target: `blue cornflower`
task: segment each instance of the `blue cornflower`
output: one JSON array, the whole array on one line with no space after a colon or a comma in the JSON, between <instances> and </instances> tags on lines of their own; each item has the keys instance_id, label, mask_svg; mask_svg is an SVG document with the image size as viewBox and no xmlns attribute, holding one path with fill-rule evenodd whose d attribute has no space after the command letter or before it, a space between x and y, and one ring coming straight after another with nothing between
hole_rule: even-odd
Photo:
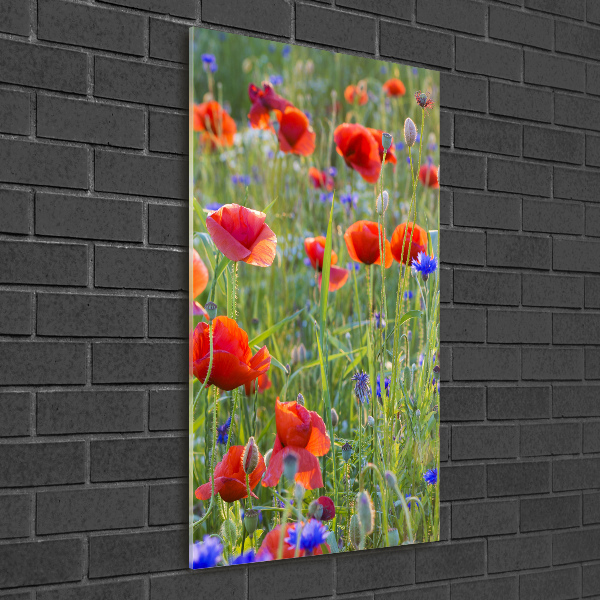
<instances>
[{"instance_id":1,"label":"blue cornflower","mask_svg":"<svg viewBox=\"0 0 600 600\"><path fill-rule=\"evenodd\" d=\"M241 554L234 558L230 559L229 564L232 565L246 564L250 563L254 563L256 558L254 550L251 549L246 552Z\"/></svg>"},{"instance_id":2,"label":"blue cornflower","mask_svg":"<svg viewBox=\"0 0 600 600\"><path fill-rule=\"evenodd\" d=\"M423 477L427 484L431 485L435 485L437 482L437 468L436 468L428 470L424 473Z\"/></svg>"},{"instance_id":3,"label":"blue cornflower","mask_svg":"<svg viewBox=\"0 0 600 600\"><path fill-rule=\"evenodd\" d=\"M231 416L229 416L225 423L217 427L218 435L217 442L224 445L227 444L228 438L228 434L231 423Z\"/></svg>"},{"instance_id":4,"label":"blue cornflower","mask_svg":"<svg viewBox=\"0 0 600 600\"><path fill-rule=\"evenodd\" d=\"M216 59L214 55L206 53L201 55L201 58L203 63L208 65L216 63Z\"/></svg>"},{"instance_id":5,"label":"blue cornflower","mask_svg":"<svg viewBox=\"0 0 600 600\"><path fill-rule=\"evenodd\" d=\"M353 270L355 271L359 271L360 265L359 263L353 262L348 262L347 265L347 269L351 271Z\"/></svg>"},{"instance_id":6,"label":"blue cornflower","mask_svg":"<svg viewBox=\"0 0 600 600\"><path fill-rule=\"evenodd\" d=\"M276 48L275 44L271 43L268 45L268 49L270 53L275 52Z\"/></svg>"},{"instance_id":7,"label":"blue cornflower","mask_svg":"<svg viewBox=\"0 0 600 600\"><path fill-rule=\"evenodd\" d=\"M208 204L207 204L205 208L210 211L215 211L219 210L222 206L223 205L217 202L213 202Z\"/></svg>"},{"instance_id":8,"label":"blue cornflower","mask_svg":"<svg viewBox=\"0 0 600 600\"><path fill-rule=\"evenodd\" d=\"M336 177L337 173L337 168L333 167L329 167L327 170L327 173L332 177Z\"/></svg>"},{"instance_id":9,"label":"blue cornflower","mask_svg":"<svg viewBox=\"0 0 600 600\"><path fill-rule=\"evenodd\" d=\"M412 340L412 332L410 329L407 333L407 338L409 342Z\"/></svg>"},{"instance_id":10,"label":"blue cornflower","mask_svg":"<svg viewBox=\"0 0 600 600\"><path fill-rule=\"evenodd\" d=\"M375 326L377 329L381 328L385 328L386 324L385 320L383 318L379 312L374 312L374 316Z\"/></svg>"},{"instance_id":11,"label":"blue cornflower","mask_svg":"<svg viewBox=\"0 0 600 600\"><path fill-rule=\"evenodd\" d=\"M429 275L435 272L438 266L436 256L430 256L420 251L415 261L414 258L411 264L414 274L421 273L423 281L427 281Z\"/></svg>"},{"instance_id":12,"label":"blue cornflower","mask_svg":"<svg viewBox=\"0 0 600 600\"><path fill-rule=\"evenodd\" d=\"M321 522L316 519L311 519L303 525L301 523L297 523L289 529L285 542L293 549L298 545L299 549L305 551L307 555L312 554L313 550L325 542L329 531ZM300 536L299 542L298 535Z\"/></svg>"},{"instance_id":13,"label":"blue cornflower","mask_svg":"<svg viewBox=\"0 0 600 600\"><path fill-rule=\"evenodd\" d=\"M323 203L327 202L331 202L333 198L333 192L328 192L326 193L321 193L319 197L320 201Z\"/></svg>"},{"instance_id":14,"label":"blue cornflower","mask_svg":"<svg viewBox=\"0 0 600 600\"><path fill-rule=\"evenodd\" d=\"M419 366L422 366L424 361L424 355L422 352L419 356Z\"/></svg>"},{"instance_id":15,"label":"blue cornflower","mask_svg":"<svg viewBox=\"0 0 600 600\"><path fill-rule=\"evenodd\" d=\"M413 75L418 75L418 70L417 68L413 68L412 71Z\"/></svg>"},{"instance_id":16,"label":"blue cornflower","mask_svg":"<svg viewBox=\"0 0 600 600\"><path fill-rule=\"evenodd\" d=\"M283 77L280 75L274 74L269 77L269 80L272 85L279 85L283 83Z\"/></svg>"},{"instance_id":17,"label":"blue cornflower","mask_svg":"<svg viewBox=\"0 0 600 600\"><path fill-rule=\"evenodd\" d=\"M387 67L386 65L382 65L380 69L381 74L386 74L387 72Z\"/></svg>"},{"instance_id":18,"label":"blue cornflower","mask_svg":"<svg viewBox=\"0 0 600 600\"><path fill-rule=\"evenodd\" d=\"M282 50L282 54L283 58L287 58L290 56L291 52L291 47L287 45L286 44Z\"/></svg>"},{"instance_id":19,"label":"blue cornflower","mask_svg":"<svg viewBox=\"0 0 600 600\"><path fill-rule=\"evenodd\" d=\"M358 203L359 198L358 193L350 193L346 194L342 194L340 197L340 201L345 207L347 212L350 213L351 210L355 209Z\"/></svg>"},{"instance_id":20,"label":"blue cornflower","mask_svg":"<svg viewBox=\"0 0 600 600\"><path fill-rule=\"evenodd\" d=\"M311 123L312 121L312 114L308 111L304 110L306 111L303 111L305 115Z\"/></svg>"},{"instance_id":21,"label":"blue cornflower","mask_svg":"<svg viewBox=\"0 0 600 600\"><path fill-rule=\"evenodd\" d=\"M216 566L218 562L222 559L222 555L223 547L219 539L220 538L205 535L202 542L198 542L193 545L192 552L192 568L210 568Z\"/></svg>"},{"instance_id":22,"label":"blue cornflower","mask_svg":"<svg viewBox=\"0 0 600 600\"><path fill-rule=\"evenodd\" d=\"M418 133L417 132L415 143L419 143L421 138L420 134Z\"/></svg>"},{"instance_id":23,"label":"blue cornflower","mask_svg":"<svg viewBox=\"0 0 600 600\"><path fill-rule=\"evenodd\" d=\"M404 299L408 299L409 300L413 298L414 297L414 293L411 291L405 291L404 294Z\"/></svg>"},{"instance_id":24,"label":"blue cornflower","mask_svg":"<svg viewBox=\"0 0 600 600\"><path fill-rule=\"evenodd\" d=\"M368 405L371 394L371 389L369 381L369 375L365 372L361 372L359 371L352 376L351 380L355 382L354 388L354 392L357 397L362 404L367 403Z\"/></svg>"},{"instance_id":25,"label":"blue cornflower","mask_svg":"<svg viewBox=\"0 0 600 600\"><path fill-rule=\"evenodd\" d=\"M428 165L432 165L433 163L433 157L429 155L428 155L426 160Z\"/></svg>"},{"instance_id":26,"label":"blue cornflower","mask_svg":"<svg viewBox=\"0 0 600 600\"><path fill-rule=\"evenodd\" d=\"M406 159L407 164L410 164L411 162L411 157L409 156L407 156Z\"/></svg>"},{"instance_id":27,"label":"blue cornflower","mask_svg":"<svg viewBox=\"0 0 600 600\"><path fill-rule=\"evenodd\" d=\"M310 259L307 257L306 256L303 260L303 263L308 267L312 267Z\"/></svg>"},{"instance_id":28,"label":"blue cornflower","mask_svg":"<svg viewBox=\"0 0 600 600\"><path fill-rule=\"evenodd\" d=\"M376 388L376 393L378 398L381 399L381 398L380 374L377 375ZM389 386L391 381L391 377L385 377L384 381L384 385L386 392L386 394L389 398Z\"/></svg>"},{"instance_id":29,"label":"blue cornflower","mask_svg":"<svg viewBox=\"0 0 600 600\"><path fill-rule=\"evenodd\" d=\"M404 148L404 144L403 142L399 142L395 144L395 147L396 151L402 151Z\"/></svg>"},{"instance_id":30,"label":"blue cornflower","mask_svg":"<svg viewBox=\"0 0 600 600\"><path fill-rule=\"evenodd\" d=\"M211 73L214 73L218 71L218 66L216 63L212 63L209 65L209 69Z\"/></svg>"}]
</instances>

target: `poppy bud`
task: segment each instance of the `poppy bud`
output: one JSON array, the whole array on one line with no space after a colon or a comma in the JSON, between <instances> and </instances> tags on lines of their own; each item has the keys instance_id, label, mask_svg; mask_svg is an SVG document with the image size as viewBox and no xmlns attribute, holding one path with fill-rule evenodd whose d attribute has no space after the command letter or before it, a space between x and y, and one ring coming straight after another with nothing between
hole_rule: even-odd
<instances>
[{"instance_id":1,"label":"poppy bud","mask_svg":"<svg viewBox=\"0 0 600 600\"><path fill-rule=\"evenodd\" d=\"M335 409L333 407L331 410L331 418L332 426L335 427L337 426L339 420L338 415Z\"/></svg>"},{"instance_id":2,"label":"poppy bud","mask_svg":"<svg viewBox=\"0 0 600 600\"><path fill-rule=\"evenodd\" d=\"M361 538L362 538L360 522L358 517L355 513L350 519L349 530L349 538L352 545L355 549L358 549L361 543Z\"/></svg>"},{"instance_id":3,"label":"poppy bud","mask_svg":"<svg viewBox=\"0 0 600 600\"><path fill-rule=\"evenodd\" d=\"M388 192L384 190L376 199L376 211L378 215L383 215L387 209L389 205L389 196Z\"/></svg>"},{"instance_id":4,"label":"poppy bud","mask_svg":"<svg viewBox=\"0 0 600 600\"><path fill-rule=\"evenodd\" d=\"M205 309L208 314L209 318L209 320L213 320L217 315L217 306L214 302L210 301L205 304Z\"/></svg>"},{"instance_id":5,"label":"poppy bud","mask_svg":"<svg viewBox=\"0 0 600 600\"><path fill-rule=\"evenodd\" d=\"M305 405L305 401L303 396L300 392L297 397L297 404L299 404L303 406Z\"/></svg>"},{"instance_id":6,"label":"poppy bud","mask_svg":"<svg viewBox=\"0 0 600 600\"><path fill-rule=\"evenodd\" d=\"M440 367L439 365L435 365L433 369L434 373L439 373L440 371Z\"/></svg>"},{"instance_id":7,"label":"poppy bud","mask_svg":"<svg viewBox=\"0 0 600 600\"><path fill-rule=\"evenodd\" d=\"M243 522L246 530L249 535L252 535L256 531L258 524L258 518L259 514L257 510L253 509L248 509L250 510L245 511Z\"/></svg>"},{"instance_id":8,"label":"poppy bud","mask_svg":"<svg viewBox=\"0 0 600 600\"><path fill-rule=\"evenodd\" d=\"M367 424L369 427L373 427L375 422L373 416L369 415L367 420Z\"/></svg>"},{"instance_id":9,"label":"poppy bud","mask_svg":"<svg viewBox=\"0 0 600 600\"><path fill-rule=\"evenodd\" d=\"M406 118L404 125L404 133L405 141L408 147L412 147L416 140L417 132L415 124L410 118Z\"/></svg>"},{"instance_id":10,"label":"poppy bud","mask_svg":"<svg viewBox=\"0 0 600 600\"><path fill-rule=\"evenodd\" d=\"M420 417L421 413L419 409L417 409L415 413L417 417Z\"/></svg>"},{"instance_id":11,"label":"poppy bud","mask_svg":"<svg viewBox=\"0 0 600 600\"><path fill-rule=\"evenodd\" d=\"M300 483L296 483L294 490L294 497L297 505L300 506L304 497L305 491L305 490L304 486Z\"/></svg>"},{"instance_id":12,"label":"poppy bud","mask_svg":"<svg viewBox=\"0 0 600 600\"><path fill-rule=\"evenodd\" d=\"M235 524L231 519L226 519L222 524L220 530L220 534L223 540L227 542L230 545L234 546L237 539L237 528Z\"/></svg>"},{"instance_id":13,"label":"poppy bud","mask_svg":"<svg viewBox=\"0 0 600 600\"><path fill-rule=\"evenodd\" d=\"M299 363L306 361L307 355L306 347L305 347L303 343L301 343L298 347L298 354L297 358Z\"/></svg>"},{"instance_id":14,"label":"poppy bud","mask_svg":"<svg viewBox=\"0 0 600 600\"><path fill-rule=\"evenodd\" d=\"M291 355L291 360L292 364L297 364L298 362L298 346L297 348L296 346L292 348Z\"/></svg>"},{"instance_id":15,"label":"poppy bud","mask_svg":"<svg viewBox=\"0 0 600 600\"><path fill-rule=\"evenodd\" d=\"M394 491L397 486L397 479L394 473L388 470L389 471L386 471L384 475L386 482L391 489Z\"/></svg>"},{"instance_id":16,"label":"poppy bud","mask_svg":"<svg viewBox=\"0 0 600 600\"><path fill-rule=\"evenodd\" d=\"M389 546L398 546L399 544L399 533L397 529L395 528L389 528L388 530L388 534Z\"/></svg>"},{"instance_id":17,"label":"poppy bud","mask_svg":"<svg viewBox=\"0 0 600 600\"><path fill-rule=\"evenodd\" d=\"M343 460L347 463L350 459L352 454L352 446L350 443L346 442L342 447L342 456Z\"/></svg>"},{"instance_id":18,"label":"poppy bud","mask_svg":"<svg viewBox=\"0 0 600 600\"><path fill-rule=\"evenodd\" d=\"M272 449L269 449L265 455L264 454L264 458L265 466L268 467L272 453Z\"/></svg>"},{"instance_id":19,"label":"poppy bud","mask_svg":"<svg viewBox=\"0 0 600 600\"><path fill-rule=\"evenodd\" d=\"M313 517L318 520L321 520L323 513L323 507L317 500L313 500L310 504L308 508L307 514L309 517Z\"/></svg>"},{"instance_id":20,"label":"poppy bud","mask_svg":"<svg viewBox=\"0 0 600 600\"><path fill-rule=\"evenodd\" d=\"M289 374L291 373L291 367L289 363L287 363L285 367L286 369L286 373Z\"/></svg>"},{"instance_id":21,"label":"poppy bud","mask_svg":"<svg viewBox=\"0 0 600 600\"><path fill-rule=\"evenodd\" d=\"M298 471L298 456L293 452L289 452L283 459L283 464L284 468L283 471L285 476L289 481L293 481Z\"/></svg>"},{"instance_id":22,"label":"poppy bud","mask_svg":"<svg viewBox=\"0 0 600 600\"><path fill-rule=\"evenodd\" d=\"M357 512L362 530L364 531L365 535L371 534L373 532L375 523L375 513L372 500L368 491L364 490L358 493L356 501L357 507Z\"/></svg>"},{"instance_id":23,"label":"poppy bud","mask_svg":"<svg viewBox=\"0 0 600 600\"><path fill-rule=\"evenodd\" d=\"M383 148L387 151L390 147L392 142L392 138L391 134L383 132L382 137L382 142Z\"/></svg>"},{"instance_id":24,"label":"poppy bud","mask_svg":"<svg viewBox=\"0 0 600 600\"><path fill-rule=\"evenodd\" d=\"M259 451L254 439L254 437L250 437L244 449L242 456L242 466L245 473L249 475L255 470L258 465L259 459Z\"/></svg>"}]
</instances>

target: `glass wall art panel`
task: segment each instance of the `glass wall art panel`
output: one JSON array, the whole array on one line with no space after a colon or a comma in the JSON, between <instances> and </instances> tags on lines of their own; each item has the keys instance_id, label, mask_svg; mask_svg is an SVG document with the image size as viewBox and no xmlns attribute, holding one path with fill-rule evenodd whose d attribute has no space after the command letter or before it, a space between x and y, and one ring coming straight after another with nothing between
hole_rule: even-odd
<instances>
[{"instance_id":1,"label":"glass wall art panel","mask_svg":"<svg viewBox=\"0 0 600 600\"><path fill-rule=\"evenodd\" d=\"M439 540L439 251L439 74L431 70L194 27L190 34L190 215L189 488L190 568L202 568L348 552Z\"/></svg>"}]
</instances>

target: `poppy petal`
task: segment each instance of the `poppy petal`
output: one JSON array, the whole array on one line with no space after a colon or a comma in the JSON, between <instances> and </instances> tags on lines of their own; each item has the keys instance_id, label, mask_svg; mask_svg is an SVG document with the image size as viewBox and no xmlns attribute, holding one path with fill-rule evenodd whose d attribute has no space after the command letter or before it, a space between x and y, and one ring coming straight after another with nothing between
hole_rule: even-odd
<instances>
[{"instance_id":1,"label":"poppy petal","mask_svg":"<svg viewBox=\"0 0 600 600\"><path fill-rule=\"evenodd\" d=\"M225 229L212 218L212 215L208 215L206 222L208 232L216 246L227 258L233 261L240 261L245 259L250 256L251 251L245 247L239 242Z\"/></svg>"},{"instance_id":2,"label":"poppy petal","mask_svg":"<svg viewBox=\"0 0 600 600\"><path fill-rule=\"evenodd\" d=\"M326 430L325 423L318 413L310 410L312 429L310 438L306 446L306 450L316 456L323 456L331 449L331 442Z\"/></svg>"},{"instance_id":3,"label":"poppy petal","mask_svg":"<svg viewBox=\"0 0 600 600\"><path fill-rule=\"evenodd\" d=\"M278 454L272 454L266 474L261 484L266 487L274 487L279 481L283 473L283 461L286 456L291 453L295 453L298 457L298 471L295 477L295 481L302 484L307 489L317 489L324 486L319 462L317 457L303 447L290 446L286 446Z\"/></svg>"},{"instance_id":4,"label":"poppy petal","mask_svg":"<svg viewBox=\"0 0 600 600\"><path fill-rule=\"evenodd\" d=\"M310 438L312 426L310 414L308 410L303 406L294 401L283 403L276 399L275 415L277 432L283 446L297 446L304 447Z\"/></svg>"},{"instance_id":5,"label":"poppy petal","mask_svg":"<svg viewBox=\"0 0 600 600\"><path fill-rule=\"evenodd\" d=\"M343 268L332 266L331 265L330 270L329 291L333 292L341 288L347 282L349 275L349 271ZM322 276L319 272L318 281L319 289L321 288Z\"/></svg>"},{"instance_id":6,"label":"poppy petal","mask_svg":"<svg viewBox=\"0 0 600 600\"><path fill-rule=\"evenodd\" d=\"M267 267L273 263L276 253L276 248L277 238L275 234L267 225L263 225L261 230L256 239L250 247L251 254L242 260L248 264L251 264L256 266Z\"/></svg>"}]
</instances>

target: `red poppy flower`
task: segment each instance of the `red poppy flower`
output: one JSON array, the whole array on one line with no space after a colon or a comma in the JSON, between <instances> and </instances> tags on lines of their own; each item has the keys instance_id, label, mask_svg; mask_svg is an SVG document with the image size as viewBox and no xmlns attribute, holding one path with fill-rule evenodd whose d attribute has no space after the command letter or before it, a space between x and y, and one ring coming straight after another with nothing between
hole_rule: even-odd
<instances>
[{"instance_id":1,"label":"red poppy flower","mask_svg":"<svg viewBox=\"0 0 600 600\"><path fill-rule=\"evenodd\" d=\"M324 189L331 192L334 188L335 183L333 177L325 171L321 171L314 167L310 167L308 173L310 181L312 185L316 189Z\"/></svg>"},{"instance_id":2,"label":"red poppy flower","mask_svg":"<svg viewBox=\"0 0 600 600\"><path fill-rule=\"evenodd\" d=\"M229 391L251 382L268 371L270 367L271 357L265 345L253 356L249 346L247 333L237 325L235 321L224 316L218 316L213 321L213 363L207 386L215 385L222 390ZM193 332L192 347L192 359L193 373L199 381L204 381L207 375L210 357L209 323L200 322Z\"/></svg>"},{"instance_id":3,"label":"red poppy flower","mask_svg":"<svg viewBox=\"0 0 600 600\"><path fill-rule=\"evenodd\" d=\"M327 521L333 519L335 515L335 506L333 501L330 497L326 496L322 496L317 499L317 501L323 508L323 512L320 519L322 521Z\"/></svg>"},{"instance_id":4,"label":"red poppy flower","mask_svg":"<svg viewBox=\"0 0 600 600\"><path fill-rule=\"evenodd\" d=\"M406 263L409 257L409 265L415 260L420 252L427 253L427 233L421 226L415 225L409 254L409 245L411 233L413 227L413 223L409 222L398 226L393 233L391 241L391 249L393 257L400 263ZM406 232L406 241L404 242L405 230ZM402 251L404 243L404 252Z\"/></svg>"},{"instance_id":5,"label":"red poppy flower","mask_svg":"<svg viewBox=\"0 0 600 600\"><path fill-rule=\"evenodd\" d=\"M316 135L309 123L308 117L302 111L295 107L290 105L282 113L278 112L277 116L279 123L278 139L281 151L306 156L312 154L315 148L315 141Z\"/></svg>"},{"instance_id":6,"label":"red poppy flower","mask_svg":"<svg viewBox=\"0 0 600 600\"><path fill-rule=\"evenodd\" d=\"M244 445L237 445L230 447L227 453L217 465L214 474L214 488L215 494L219 494L223 501L230 503L247 497L246 475L242 467L242 455L244 451ZM259 483L266 468L263 456L259 453L259 458L258 465L255 469L249 476L249 486L253 497L258 498L252 491ZM211 496L211 481L196 488L195 495L198 500L209 500Z\"/></svg>"},{"instance_id":7,"label":"red poppy flower","mask_svg":"<svg viewBox=\"0 0 600 600\"><path fill-rule=\"evenodd\" d=\"M396 78L392 78L385 82L382 87L389 97L397 97L404 96L406 91L405 86L401 80Z\"/></svg>"},{"instance_id":8,"label":"red poppy flower","mask_svg":"<svg viewBox=\"0 0 600 600\"><path fill-rule=\"evenodd\" d=\"M310 261L313 268L318 271L321 271L323 266L324 252L326 242L326 238L322 236L318 236L314 238L306 238L304 243L306 253ZM349 270L334 266L337 262L338 258L336 253L332 250L331 259L329 287L330 292L341 288L347 282L349 275ZM318 281L320 289L323 274L319 273Z\"/></svg>"},{"instance_id":9,"label":"red poppy flower","mask_svg":"<svg viewBox=\"0 0 600 600\"><path fill-rule=\"evenodd\" d=\"M285 531L282 531L282 525L278 525L267 534L264 539L257 554L267 552L276 560L279 555L280 538L283 534L282 555L282 559L295 558L295 548L291 548L284 540L289 536L289 530L295 527L295 523L287 523L286 526ZM312 555L321 555L322 551L321 546L318 546L313 550ZM305 556L305 551L300 549L297 557L301 557ZM326 548L329 548L328 543Z\"/></svg>"},{"instance_id":10,"label":"red poppy flower","mask_svg":"<svg viewBox=\"0 0 600 600\"><path fill-rule=\"evenodd\" d=\"M384 150L382 138L383 134L383 131L377 129L371 128L367 128L368 130L375 139L378 145L379 158L380 162L383 160ZM386 156L385 163L392 162L390 163L397 164L397 159L395 155L394 147L393 142L387 151Z\"/></svg>"},{"instance_id":11,"label":"red poppy flower","mask_svg":"<svg viewBox=\"0 0 600 600\"><path fill-rule=\"evenodd\" d=\"M437 167L433 165L421 165L419 172L419 178L422 184L428 187L436 189L439 188L438 171Z\"/></svg>"},{"instance_id":12,"label":"red poppy flower","mask_svg":"<svg viewBox=\"0 0 600 600\"><path fill-rule=\"evenodd\" d=\"M380 265L381 261L379 244L384 232L379 232L379 226L376 222L362 220L354 223L345 231L344 238L349 254L353 260L367 265L374 264ZM390 242L385 239L385 268L389 268L393 261L390 245Z\"/></svg>"},{"instance_id":13,"label":"red poppy flower","mask_svg":"<svg viewBox=\"0 0 600 600\"><path fill-rule=\"evenodd\" d=\"M207 216L206 225L209 233L217 248L228 258L233 261L242 261L256 266L267 267L271 265L275 256L277 239L275 233L265 224L266 214L235 204L228 204Z\"/></svg>"},{"instance_id":14,"label":"red poppy flower","mask_svg":"<svg viewBox=\"0 0 600 600\"><path fill-rule=\"evenodd\" d=\"M344 92L344 96L347 102L352 105L356 99L360 106L365 105L368 101L368 95L367 90L365 85L360 84L356 86L352 85L347 86Z\"/></svg>"},{"instance_id":15,"label":"red poppy flower","mask_svg":"<svg viewBox=\"0 0 600 600\"><path fill-rule=\"evenodd\" d=\"M334 132L334 140L336 144L336 150L344 159L347 165L358 172L362 176L364 180L370 183L375 183L379 176L381 168L381 161L377 142L367 128L357 124L344 123L338 126Z\"/></svg>"},{"instance_id":16,"label":"red poppy flower","mask_svg":"<svg viewBox=\"0 0 600 600\"><path fill-rule=\"evenodd\" d=\"M191 304L191 309L193 317L194 316L200 316L204 318L209 319L209 316L207 312L204 308L199 302L195 301Z\"/></svg>"},{"instance_id":17,"label":"red poppy flower","mask_svg":"<svg viewBox=\"0 0 600 600\"><path fill-rule=\"evenodd\" d=\"M272 384L268 376L268 372L260 376L255 380L251 382L245 386L245 391L247 396L253 395L255 391L256 385L258 382L258 393L261 393L271 388Z\"/></svg>"},{"instance_id":18,"label":"red poppy flower","mask_svg":"<svg viewBox=\"0 0 600 600\"><path fill-rule=\"evenodd\" d=\"M207 285L209 277L208 270L204 263L195 249L193 249L193 262L192 266L193 284L193 297L195 298L204 291Z\"/></svg>"},{"instance_id":19,"label":"red poppy flower","mask_svg":"<svg viewBox=\"0 0 600 600\"><path fill-rule=\"evenodd\" d=\"M215 101L211 101L193 106L193 130L202 133L201 139L203 143L209 144L213 149L219 146L233 146L234 136L237 130L235 122L227 112Z\"/></svg>"},{"instance_id":20,"label":"red poppy flower","mask_svg":"<svg viewBox=\"0 0 600 600\"><path fill-rule=\"evenodd\" d=\"M272 130L269 113L271 110L283 112L287 106L292 106L290 102L277 94L268 82L264 82L262 90L253 84L250 84L248 92L252 105L248 117L252 128Z\"/></svg>"},{"instance_id":21,"label":"red poppy flower","mask_svg":"<svg viewBox=\"0 0 600 600\"><path fill-rule=\"evenodd\" d=\"M289 453L295 453L298 457L298 471L295 477L295 481L302 484L307 489L316 489L323 486L322 474L317 457L325 455L332 446L322 418L315 411L309 411L303 406L295 401L281 403L277 397L275 409L275 417L277 434L268 468L261 484L266 487L272 487L276 486L283 472L283 460Z\"/></svg>"}]
</instances>

